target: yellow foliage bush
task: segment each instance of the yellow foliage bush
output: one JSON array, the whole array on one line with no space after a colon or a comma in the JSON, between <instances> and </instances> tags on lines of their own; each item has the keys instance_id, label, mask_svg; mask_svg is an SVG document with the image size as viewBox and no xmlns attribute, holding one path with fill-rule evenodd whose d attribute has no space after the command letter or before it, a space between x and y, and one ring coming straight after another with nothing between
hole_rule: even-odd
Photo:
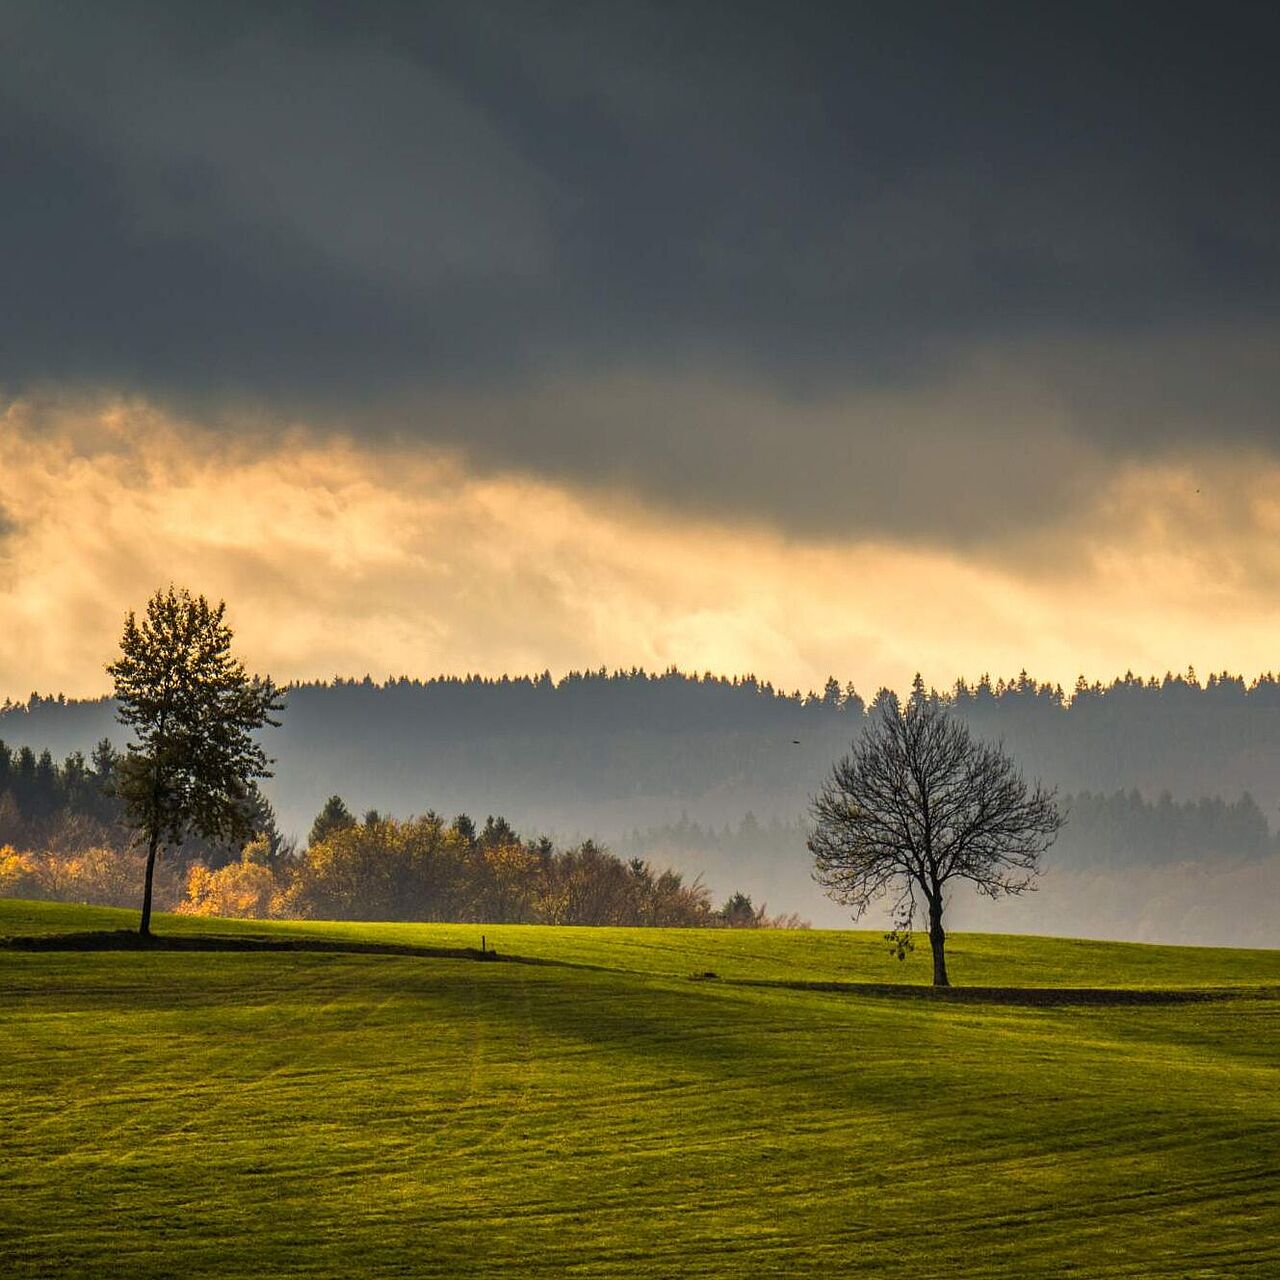
<instances>
[{"instance_id":1,"label":"yellow foliage bush","mask_svg":"<svg viewBox=\"0 0 1280 1280\"><path fill-rule=\"evenodd\" d=\"M18 853L9 845L0 848L0 895L100 905L133 907L140 903L146 858L137 852L95 846L70 855L53 853ZM155 903L159 910L171 910L176 905L180 888L175 872L162 861L156 870Z\"/></svg>"},{"instance_id":2,"label":"yellow foliage bush","mask_svg":"<svg viewBox=\"0 0 1280 1280\"><path fill-rule=\"evenodd\" d=\"M0 897L20 897L27 898L43 896L38 861L33 854L17 852L11 844L0 847Z\"/></svg>"},{"instance_id":3,"label":"yellow foliage bush","mask_svg":"<svg viewBox=\"0 0 1280 1280\"><path fill-rule=\"evenodd\" d=\"M251 845L243 859L213 871L197 863L188 872L185 898L176 909L186 915L265 919L281 914L279 886L270 868L252 860Z\"/></svg>"}]
</instances>

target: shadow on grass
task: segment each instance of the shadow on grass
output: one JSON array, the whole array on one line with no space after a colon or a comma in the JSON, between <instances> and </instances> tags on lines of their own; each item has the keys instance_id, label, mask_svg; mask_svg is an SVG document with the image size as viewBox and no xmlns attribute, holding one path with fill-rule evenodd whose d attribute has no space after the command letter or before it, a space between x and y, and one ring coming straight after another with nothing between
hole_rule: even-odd
<instances>
[{"instance_id":1,"label":"shadow on grass","mask_svg":"<svg viewBox=\"0 0 1280 1280\"><path fill-rule=\"evenodd\" d=\"M0 937L0 949L34 952L163 951L186 952L315 953L368 955L510 963L542 967L624 973L629 971L606 966L465 947L436 947L337 939L193 934L140 936L135 929ZM1216 1002L1248 998L1273 999L1280 995L1280 988L1174 988L992 987L986 986L944 987L866 982L813 981L780 979L722 978L708 972L690 975L690 980L732 987L749 987L966 1004L991 1004L1030 1007L1171 1005Z\"/></svg>"},{"instance_id":2,"label":"shadow on grass","mask_svg":"<svg viewBox=\"0 0 1280 1280\"><path fill-rule=\"evenodd\" d=\"M307 938L270 938L255 936L185 934L141 936L136 930L114 930L25 935L0 938L0 949L27 951L88 952L107 951L250 952L310 952L383 955L407 957L543 964L558 963L466 947L430 947L405 944Z\"/></svg>"},{"instance_id":3,"label":"shadow on grass","mask_svg":"<svg viewBox=\"0 0 1280 1280\"><path fill-rule=\"evenodd\" d=\"M1173 988L996 987L978 986L944 987L898 984L756 979L729 979L729 985L840 993L862 996L920 999L949 1003L992 1004L1032 1007L1166 1005L1214 1002L1246 998L1274 999L1280 991L1269 988Z\"/></svg>"}]
</instances>

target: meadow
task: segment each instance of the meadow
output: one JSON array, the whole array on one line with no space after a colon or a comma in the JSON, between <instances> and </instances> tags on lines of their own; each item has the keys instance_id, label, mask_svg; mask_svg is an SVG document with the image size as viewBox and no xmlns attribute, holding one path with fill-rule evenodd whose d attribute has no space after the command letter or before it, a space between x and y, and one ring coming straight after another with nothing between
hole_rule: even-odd
<instances>
[{"instance_id":1,"label":"meadow","mask_svg":"<svg viewBox=\"0 0 1280 1280\"><path fill-rule=\"evenodd\" d=\"M0 1254L6 1276L148 1276L799 1275L1258 1277L1280 1275L1280 954L958 934L949 949L954 983L995 989L975 1000L934 998L909 988L929 978L927 946L898 964L876 932L675 930L237 922L160 916L160 935L477 949L543 963L483 963L458 957L305 950L0 950ZM14 901L0 902L0 937L130 927L134 913ZM1118 1002L1086 1003L1061 988L1114 989Z\"/></svg>"}]
</instances>

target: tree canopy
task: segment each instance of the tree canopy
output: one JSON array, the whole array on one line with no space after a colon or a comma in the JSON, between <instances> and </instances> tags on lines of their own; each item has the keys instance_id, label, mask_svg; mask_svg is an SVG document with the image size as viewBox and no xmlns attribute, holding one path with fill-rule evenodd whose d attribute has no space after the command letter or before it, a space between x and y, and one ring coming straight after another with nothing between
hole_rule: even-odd
<instances>
[{"instance_id":1,"label":"tree canopy","mask_svg":"<svg viewBox=\"0 0 1280 1280\"><path fill-rule=\"evenodd\" d=\"M208 839L246 839L253 834L254 780L270 777L270 762L256 736L264 726L280 724L272 716L283 709L282 695L270 679L250 676L231 652L232 631L225 621L225 606L171 587L152 596L141 621L131 612L126 619L119 658L106 668L114 681L119 721L133 733L115 783L128 821L148 850L140 933L149 934L154 866L161 847L179 847L190 833Z\"/></svg>"}]
</instances>

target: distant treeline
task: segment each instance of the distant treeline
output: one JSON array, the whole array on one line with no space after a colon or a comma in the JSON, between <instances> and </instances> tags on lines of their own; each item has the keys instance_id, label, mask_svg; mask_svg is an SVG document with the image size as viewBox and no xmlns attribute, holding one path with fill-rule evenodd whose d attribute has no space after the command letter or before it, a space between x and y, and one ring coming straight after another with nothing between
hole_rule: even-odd
<instances>
[{"instance_id":1,"label":"distant treeline","mask_svg":"<svg viewBox=\"0 0 1280 1280\"><path fill-rule=\"evenodd\" d=\"M286 826L296 829L336 782L363 802L406 813L433 805L460 809L499 808L533 827L568 829L587 804L596 830L628 830L647 799L663 800L647 811L671 821L670 799L696 809L699 821L738 821L747 810L794 820L822 773L860 730L869 705L852 686L831 679L820 693L785 692L757 679L630 672L527 677L370 680L301 684L289 688L286 726L271 740L281 766L272 792ZM1266 801L1280 771L1280 684L1269 673L1250 683L1235 675L1214 675L1202 683L1191 673L1144 680L1128 674L1106 685L1081 682L1069 690L1021 675L1011 680L960 682L940 695L983 736L1002 739L1024 768L1069 792L1138 788L1152 798L1166 789L1179 798L1252 792ZM62 752L82 749L105 735L121 746L110 700L81 702L36 697L0 711L0 737Z\"/></svg>"},{"instance_id":2,"label":"distant treeline","mask_svg":"<svg viewBox=\"0 0 1280 1280\"><path fill-rule=\"evenodd\" d=\"M688 876L704 873L718 894L741 887L759 900L816 911L801 829L809 795L861 730L883 693L864 699L852 685L831 678L820 692L787 692L759 679L664 673L595 671L554 680L550 676L306 683L289 688L284 727L270 736L277 774L267 785L282 830L301 838L329 792L338 787L357 806L398 814L503 812L522 831L563 834L556 843L570 847L592 836L625 855L669 861ZM1238 676L1188 674L1061 687L1027 676L958 684L938 694L984 738L1000 740L1028 774L1057 787L1074 812L1051 859L1059 866L1155 865L1163 861L1260 858L1276 848L1266 820L1274 817L1280 766L1280 683L1270 674L1248 683ZM28 800L15 794L0 839L32 848L70 846L49 823L50 764L105 737L124 747L111 700L81 701L37 697L0 711L0 736L35 750L19 770L30 775L45 747L53 752ZM94 801L68 801L65 813L110 822ZM683 811L703 835L671 832ZM235 853L210 851L207 866ZM82 786L71 768L68 795ZM28 832L20 841L14 813Z\"/></svg>"},{"instance_id":3,"label":"distant treeline","mask_svg":"<svg viewBox=\"0 0 1280 1280\"><path fill-rule=\"evenodd\" d=\"M1272 832L1258 803L1247 793L1232 802L1215 797L1177 802L1166 792L1153 802L1134 790L1102 794L1083 792L1062 797L1062 806L1069 819L1047 860L1062 868L1152 866L1211 857L1240 861L1255 861L1280 854L1280 834ZM706 827L683 816L678 822L633 829L616 842L620 853L670 857L682 854L714 854L717 862L737 856L758 865L804 848L807 832L805 821L783 822L775 817L763 823L749 812L740 823Z\"/></svg>"},{"instance_id":4,"label":"distant treeline","mask_svg":"<svg viewBox=\"0 0 1280 1280\"><path fill-rule=\"evenodd\" d=\"M109 740L100 741L88 762L80 751L72 752L60 766L47 748L37 753L25 745L13 751L0 739L0 846L9 845L21 848L82 848L97 844L116 845L128 838L120 822L120 806L110 790L118 756Z\"/></svg>"},{"instance_id":5,"label":"distant treeline","mask_svg":"<svg viewBox=\"0 0 1280 1280\"><path fill-rule=\"evenodd\" d=\"M1127 866L1151 866L1209 858L1237 861L1257 861L1280 853L1280 835L1274 834L1257 802L1248 792L1230 803L1218 797L1205 797L1192 801L1176 801L1166 792L1153 802L1133 790L1106 795L1083 792L1066 798L1067 824L1052 852L1051 861L1066 868L1093 866L1121 869Z\"/></svg>"},{"instance_id":6,"label":"distant treeline","mask_svg":"<svg viewBox=\"0 0 1280 1280\"><path fill-rule=\"evenodd\" d=\"M13 749L0 739L0 845L28 851L80 852L93 848L124 849L132 839L113 785L120 755L109 739L100 740L87 760L81 751L73 751L59 764L47 748L37 753L26 745ZM280 835L272 808L260 791L253 789L245 801L253 830L266 839L274 857L288 842ZM240 848L192 838L177 855L184 861L202 860L207 865L218 866L239 856Z\"/></svg>"}]
</instances>

